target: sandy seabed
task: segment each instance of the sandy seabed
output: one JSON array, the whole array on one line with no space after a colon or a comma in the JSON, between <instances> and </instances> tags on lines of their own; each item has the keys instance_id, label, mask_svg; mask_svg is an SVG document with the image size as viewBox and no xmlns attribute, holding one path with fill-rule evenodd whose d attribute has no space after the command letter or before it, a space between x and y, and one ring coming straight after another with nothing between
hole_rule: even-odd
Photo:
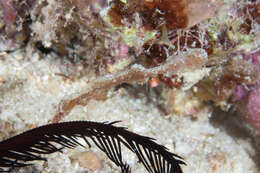
<instances>
[{"instance_id":1,"label":"sandy seabed","mask_svg":"<svg viewBox=\"0 0 260 173\"><path fill-rule=\"evenodd\" d=\"M77 106L61 121L84 120L98 121L98 122L122 120L118 125L128 127L128 129L136 133L152 137L165 146L171 151L183 157L187 165L182 167L185 173L197 172L202 173L228 173L232 172L237 173L255 173L259 172L259 160L255 156L258 150L254 144L255 139L251 138L250 131L240 125L240 121L233 115L225 115L220 111L205 107L198 115L196 119L186 116L179 116L171 114L166 116L162 113L154 103L156 98L151 97L149 98L141 92L134 94L127 89L122 88L118 90L111 90L108 99L101 101L91 101L85 106ZM4 139L34 127L50 123L57 112L61 102L65 99L71 98L75 93L80 92L86 88L91 80L91 76L87 76L75 81L66 80L61 76L56 74L63 73L65 68L71 64L66 64L60 59L50 54L44 58L40 58L39 53L26 54L19 50L13 53L0 55L0 76L5 82L0 83L0 138ZM96 153L100 158L103 164L103 169L94 172L121 172L101 151L94 147L90 149L85 149L80 146L73 150L66 149L63 153L55 153L47 156L49 162L35 162L35 167L18 170L16 172L44 172L61 173L92 172L87 169L79 165L78 156L81 152L90 150ZM131 167L133 172L146 172L143 166L137 163L138 159L133 155L124 149L124 153L123 157Z\"/></svg>"}]
</instances>

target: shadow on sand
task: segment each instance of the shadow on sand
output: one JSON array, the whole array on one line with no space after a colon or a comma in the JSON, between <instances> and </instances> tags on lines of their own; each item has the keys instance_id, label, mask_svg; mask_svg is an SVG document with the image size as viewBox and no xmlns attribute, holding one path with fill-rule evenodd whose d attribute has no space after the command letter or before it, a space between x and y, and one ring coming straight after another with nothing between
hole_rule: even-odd
<instances>
[{"instance_id":1,"label":"shadow on sand","mask_svg":"<svg viewBox=\"0 0 260 173\"><path fill-rule=\"evenodd\" d=\"M253 155L249 153L250 157L255 161L257 168L258 172L260 172L260 135L256 136L251 129L247 127L247 125L240 115L236 112L226 112L219 110L221 109L216 108L213 112L211 117L210 122L213 126L221 129L231 136L235 139L239 140L240 139L249 141L253 148L254 148L255 152Z\"/></svg>"}]
</instances>

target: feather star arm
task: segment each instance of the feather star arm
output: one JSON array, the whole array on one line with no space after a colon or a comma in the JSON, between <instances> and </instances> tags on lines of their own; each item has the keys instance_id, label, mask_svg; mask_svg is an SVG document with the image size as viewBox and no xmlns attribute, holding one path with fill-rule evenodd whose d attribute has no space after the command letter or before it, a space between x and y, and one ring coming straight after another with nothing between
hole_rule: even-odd
<instances>
[{"instance_id":1,"label":"feather star arm","mask_svg":"<svg viewBox=\"0 0 260 173\"><path fill-rule=\"evenodd\" d=\"M127 173L131 172L130 168L127 164L123 162L121 149L121 145L125 146L130 150L135 153L139 160L144 166L149 173L183 173L180 165L185 164L181 157L168 151L165 147L156 143L153 138L139 135L129 131L124 127L113 126L120 121L117 121L109 123L105 122L101 123L100 122L82 121L73 121L71 122L65 122L46 125L27 131L21 134L0 142L0 172L8 172L17 167L22 167L31 165L30 161L39 160L46 161L46 158L42 157L41 154L49 154L60 151L64 148L73 148L79 145L85 147L76 140L79 138L83 138L87 145L91 147L91 141L101 150L106 154L108 158L121 168L122 173ZM53 141L61 146L60 147L54 146Z\"/></svg>"}]
</instances>

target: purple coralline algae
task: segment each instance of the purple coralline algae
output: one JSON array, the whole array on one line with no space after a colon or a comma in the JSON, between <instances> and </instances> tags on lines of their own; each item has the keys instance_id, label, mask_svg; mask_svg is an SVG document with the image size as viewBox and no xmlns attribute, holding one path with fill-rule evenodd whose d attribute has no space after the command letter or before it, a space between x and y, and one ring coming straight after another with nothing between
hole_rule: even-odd
<instances>
[{"instance_id":1,"label":"purple coralline algae","mask_svg":"<svg viewBox=\"0 0 260 173\"><path fill-rule=\"evenodd\" d=\"M246 117L249 123L253 126L258 130L260 130L260 84L257 84L253 90L249 93L247 106L247 110Z\"/></svg>"},{"instance_id":2,"label":"purple coralline algae","mask_svg":"<svg viewBox=\"0 0 260 173\"><path fill-rule=\"evenodd\" d=\"M260 79L256 84L250 87L250 91L248 91L240 86L237 86L241 88L240 91L235 94L235 96L239 99L245 100L247 106L246 107L245 116L249 123L258 130L260 130ZM244 56L245 59L250 60L253 64L257 65L260 70L260 50L258 50ZM243 97L241 97L239 98L240 95L243 95ZM244 96L245 95L247 95L247 97Z\"/></svg>"}]
</instances>

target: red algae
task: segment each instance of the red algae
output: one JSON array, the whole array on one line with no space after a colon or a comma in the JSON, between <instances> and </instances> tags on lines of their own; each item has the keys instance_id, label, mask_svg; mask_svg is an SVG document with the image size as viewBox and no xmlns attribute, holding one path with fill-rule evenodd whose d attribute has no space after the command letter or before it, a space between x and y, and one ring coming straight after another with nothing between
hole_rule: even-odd
<instances>
[{"instance_id":1,"label":"red algae","mask_svg":"<svg viewBox=\"0 0 260 173\"><path fill-rule=\"evenodd\" d=\"M169 38L174 46L175 47L173 51L175 52L180 51L185 51L190 48L201 48L205 50L208 54L209 55L213 54L213 44L211 40L210 42L210 37L208 32L207 31L203 31L196 25L187 30L181 31L177 31L175 30L170 32L169 34ZM202 36L203 34L203 39L201 38Z\"/></svg>"},{"instance_id":2,"label":"red algae","mask_svg":"<svg viewBox=\"0 0 260 173\"><path fill-rule=\"evenodd\" d=\"M167 87L172 89L175 88L180 89L182 86L184 82L184 80L183 76L179 78L178 79L178 75L172 75L171 77L167 77L162 74L158 74L158 76L161 82L163 82Z\"/></svg>"},{"instance_id":3,"label":"red algae","mask_svg":"<svg viewBox=\"0 0 260 173\"><path fill-rule=\"evenodd\" d=\"M259 24L260 24L260 2L256 2L248 6L248 9L249 13L255 21Z\"/></svg>"},{"instance_id":4,"label":"red algae","mask_svg":"<svg viewBox=\"0 0 260 173\"><path fill-rule=\"evenodd\" d=\"M143 47L144 47L144 53L146 56L146 63L148 67L154 67L160 65L160 64L165 62L167 58L167 51L169 47L170 46L168 46L164 44L156 44L158 43L153 44L149 42L145 43Z\"/></svg>"},{"instance_id":5,"label":"red algae","mask_svg":"<svg viewBox=\"0 0 260 173\"><path fill-rule=\"evenodd\" d=\"M114 25L120 26L124 25L122 21L125 20L131 24L135 20L134 15L136 13L140 14L141 21L143 27L148 30L152 30L161 28L165 24L168 29L176 29L183 28L187 27L188 23L188 17L184 10L185 8L183 1L179 0L166 0L162 1L158 0L150 1L145 1L135 0L125 3L124 3L119 0L115 0L114 5L109 12L109 14L111 21Z\"/></svg>"},{"instance_id":6,"label":"red algae","mask_svg":"<svg viewBox=\"0 0 260 173\"><path fill-rule=\"evenodd\" d=\"M117 26L121 26L125 25L125 21L132 24L135 20L136 14L140 17L141 21L140 26L145 28L147 30L154 30L161 29L165 25L168 30L172 30L186 28L193 26L198 23L205 19L213 17L215 15L218 8L221 4L217 1L216 2L196 0L134 0L128 1L124 3L119 0L114 0L113 6L109 12L110 19L113 24Z\"/></svg>"}]
</instances>

